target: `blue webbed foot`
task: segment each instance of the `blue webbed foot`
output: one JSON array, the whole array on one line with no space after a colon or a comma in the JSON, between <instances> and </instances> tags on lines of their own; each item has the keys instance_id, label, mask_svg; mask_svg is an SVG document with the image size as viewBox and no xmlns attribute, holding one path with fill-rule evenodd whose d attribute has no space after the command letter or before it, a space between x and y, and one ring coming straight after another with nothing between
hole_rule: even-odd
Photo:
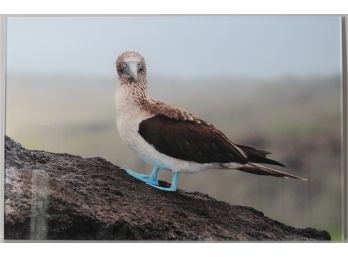
<instances>
[{"instance_id":1,"label":"blue webbed foot","mask_svg":"<svg viewBox=\"0 0 348 257\"><path fill-rule=\"evenodd\" d=\"M160 168L155 167L151 173L150 175L146 175L133 171L129 169L126 169L126 172L133 177L144 182L149 185L153 186L157 186L158 184L157 173L158 175L159 169Z\"/></svg>"},{"instance_id":2,"label":"blue webbed foot","mask_svg":"<svg viewBox=\"0 0 348 257\"><path fill-rule=\"evenodd\" d=\"M158 180L157 177L159 170L159 168L155 167L151 173L150 175L146 175L133 171L129 169L126 169L126 172L133 177L139 180L144 182L149 185L153 187L164 191L168 191L171 192L176 191L177 187L176 187L178 175L179 175L179 172L174 172L172 176L172 182L170 187L165 187L159 186Z\"/></svg>"}]
</instances>

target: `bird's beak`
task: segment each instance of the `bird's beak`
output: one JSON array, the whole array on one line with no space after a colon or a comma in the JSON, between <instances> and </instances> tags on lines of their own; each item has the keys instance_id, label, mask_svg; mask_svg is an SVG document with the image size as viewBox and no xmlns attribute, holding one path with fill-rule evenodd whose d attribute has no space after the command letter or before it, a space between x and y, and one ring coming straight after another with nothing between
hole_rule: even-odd
<instances>
[{"instance_id":1,"label":"bird's beak","mask_svg":"<svg viewBox=\"0 0 348 257\"><path fill-rule=\"evenodd\" d=\"M136 82L138 78L138 69L137 62L129 62L128 65L128 73Z\"/></svg>"}]
</instances>

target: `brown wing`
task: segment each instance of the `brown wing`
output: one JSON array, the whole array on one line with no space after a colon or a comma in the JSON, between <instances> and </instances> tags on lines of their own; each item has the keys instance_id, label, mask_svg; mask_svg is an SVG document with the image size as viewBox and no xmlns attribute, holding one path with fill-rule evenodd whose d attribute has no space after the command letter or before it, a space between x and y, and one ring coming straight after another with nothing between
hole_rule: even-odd
<instances>
[{"instance_id":1,"label":"brown wing","mask_svg":"<svg viewBox=\"0 0 348 257\"><path fill-rule=\"evenodd\" d=\"M199 123L193 121L173 119L163 115L158 114L153 117L141 122L139 126L139 134L150 144L154 146L157 151L167 155L178 159L200 163L222 163L235 162L244 164L248 162L241 152L219 131L214 127L203 122Z\"/></svg>"}]
</instances>

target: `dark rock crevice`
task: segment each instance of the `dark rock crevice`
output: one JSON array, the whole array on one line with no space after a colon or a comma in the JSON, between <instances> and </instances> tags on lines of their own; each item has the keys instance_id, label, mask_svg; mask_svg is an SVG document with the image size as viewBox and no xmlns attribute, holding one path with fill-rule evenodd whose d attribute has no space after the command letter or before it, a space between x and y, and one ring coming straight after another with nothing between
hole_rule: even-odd
<instances>
[{"instance_id":1,"label":"dark rock crevice","mask_svg":"<svg viewBox=\"0 0 348 257\"><path fill-rule=\"evenodd\" d=\"M218 201L202 193L179 190L175 193L160 191L135 180L127 175L122 169L101 158L87 158L66 154L51 153L43 151L28 150L6 136L5 148L5 239L98 240L280 240L331 240L328 232L308 228L304 229L294 228L265 217L263 213L249 207L230 205L224 202Z\"/></svg>"}]
</instances>

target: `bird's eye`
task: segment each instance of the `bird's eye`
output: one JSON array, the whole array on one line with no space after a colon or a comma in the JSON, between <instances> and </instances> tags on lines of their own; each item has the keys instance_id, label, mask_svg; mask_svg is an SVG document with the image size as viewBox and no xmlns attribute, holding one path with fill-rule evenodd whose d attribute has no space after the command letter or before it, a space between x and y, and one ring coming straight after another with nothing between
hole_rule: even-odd
<instances>
[{"instance_id":1,"label":"bird's eye","mask_svg":"<svg viewBox=\"0 0 348 257\"><path fill-rule=\"evenodd\" d=\"M143 68L143 67L142 63L138 63L137 65L140 72Z\"/></svg>"},{"instance_id":2,"label":"bird's eye","mask_svg":"<svg viewBox=\"0 0 348 257\"><path fill-rule=\"evenodd\" d=\"M125 68L127 67L127 63L123 62L125 63L122 63L122 67Z\"/></svg>"}]
</instances>

